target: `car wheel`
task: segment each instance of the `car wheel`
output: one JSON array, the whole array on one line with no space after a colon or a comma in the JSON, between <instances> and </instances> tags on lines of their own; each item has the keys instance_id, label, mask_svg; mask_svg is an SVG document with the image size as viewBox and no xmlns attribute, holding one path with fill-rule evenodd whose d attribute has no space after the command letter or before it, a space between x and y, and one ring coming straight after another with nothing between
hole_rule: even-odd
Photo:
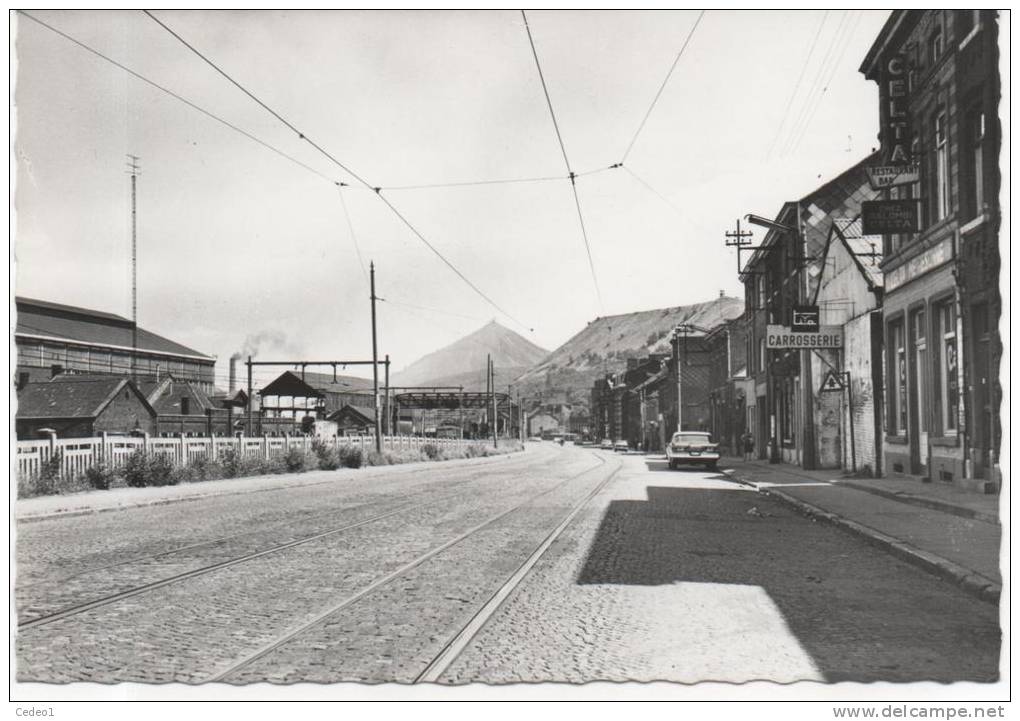
<instances>
[{"instance_id":1,"label":"car wheel","mask_svg":"<svg viewBox=\"0 0 1020 721\"><path fill-rule=\"evenodd\" d=\"M713 471L713 472L718 470L718 466L716 462L714 462L706 464L708 470Z\"/></svg>"}]
</instances>

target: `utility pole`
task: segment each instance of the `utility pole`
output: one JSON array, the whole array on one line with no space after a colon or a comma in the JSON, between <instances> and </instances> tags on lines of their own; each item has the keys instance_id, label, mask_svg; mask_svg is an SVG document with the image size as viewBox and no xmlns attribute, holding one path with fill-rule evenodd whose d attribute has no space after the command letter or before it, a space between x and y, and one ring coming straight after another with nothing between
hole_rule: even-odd
<instances>
[{"instance_id":1,"label":"utility pole","mask_svg":"<svg viewBox=\"0 0 1020 721\"><path fill-rule=\"evenodd\" d=\"M247 425L246 432L249 437L252 436L253 408L253 389L252 366L252 356L249 355L247 361L247 407L248 411L247 416Z\"/></svg>"},{"instance_id":2,"label":"utility pole","mask_svg":"<svg viewBox=\"0 0 1020 721\"><path fill-rule=\"evenodd\" d=\"M498 414L496 401L495 380L494 361L490 361L490 368L491 380L490 384L492 403L493 420L492 429L494 448L498 448L498 439L497 435L498 423Z\"/></svg>"},{"instance_id":3,"label":"utility pole","mask_svg":"<svg viewBox=\"0 0 1020 721\"><path fill-rule=\"evenodd\" d=\"M390 359L388 353L385 356L385 390L384 411L385 425L383 430L386 435L392 435L390 428L390 420L389 416L390 406L390 383L389 379L390 369Z\"/></svg>"},{"instance_id":4,"label":"utility pole","mask_svg":"<svg viewBox=\"0 0 1020 721\"><path fill-rule=\"evenodd\" d=\"M376 313L375 275L373 260L370 264L371 319L372 327L372 349L373 371L373 394L375 417L374 421L375 431L375 444L377 453L381 453L382 448L381 425L379 402L379 388L377 342Z\"/></svg>"},{"instance_id":5,"label":"utility pole","mask_svg":"<svg viewBox=\"0 0 1020 721\"><path fill-rule=\"evenodd\" d=\"M129 161L128 166L131 179L131 284L132 338L131 373L132 380L137 382L137 349L138 345L137 338L137 233L136 186L140 168L138 164L140 157L128 154Z\"/></svg>"},{"instance_id":6,"label":"utility pole","mask_svg":"<svg viewBox=\"0 0 1020 721\"><path fill-rule=\"evenodd\" d=\"M489 399L491 391L490 385L491 379L490 373L491 369L491 354L487 354L486 367L486 406L484 414L486 425L489 425Z\"/></svg>"}]
</instances>

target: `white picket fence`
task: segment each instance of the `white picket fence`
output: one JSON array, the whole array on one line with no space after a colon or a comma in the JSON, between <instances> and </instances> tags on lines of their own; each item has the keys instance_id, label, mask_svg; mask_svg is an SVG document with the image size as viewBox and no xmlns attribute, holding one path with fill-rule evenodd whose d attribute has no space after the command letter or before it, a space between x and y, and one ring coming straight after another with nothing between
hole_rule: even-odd
<instances>
[{"instance_id":1,"label":"white picket fence","mask_svg":"<svg viewBox=\"0 0 1020 721\"><path fill-rule=\"evenodd\" d=\"M230 448L242 457L270 459L285 455L292 447L311 452L313 436L221 437L162 437L158 438L107 436L90 438L23 440L16 442L17 473L20 478L34 478L58 451L61 455L60 477L69 479L82 475L91 467L103 461L111 468L120 468L129 456L139 450L165 456L177 467L189 465L198 459L217 460ZM384 450L417 450L428 444L441 449L464 449L470 445L487 446L492 441L426 438L410 436L383 436L382 443ZM320 437L324 443L335 449L345 445L357 447L366 453L375 449L375 440L373 436Z\"/></svg>"}]
</instances>

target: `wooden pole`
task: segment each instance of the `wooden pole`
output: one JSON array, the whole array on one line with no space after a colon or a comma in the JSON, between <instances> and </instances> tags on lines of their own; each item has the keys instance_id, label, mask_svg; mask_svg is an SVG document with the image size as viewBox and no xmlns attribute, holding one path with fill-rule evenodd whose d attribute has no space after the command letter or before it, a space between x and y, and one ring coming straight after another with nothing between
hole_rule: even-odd
<instances>
[{"instance_id":1,"label":"wooden pole","mask_svg":"<svg viewBox=\"0 0 1020 721\"><path fill-rule=\"evenodd\" d=\"M373 396L375 416L374 422L375 428L375 444L377 453L381 453L382 448L381 425L379 402L379 388L377 342L376 311L375 279L374 262L370 262L370 269L371 308L373 368Z\"/></svg>"}]
</instances>

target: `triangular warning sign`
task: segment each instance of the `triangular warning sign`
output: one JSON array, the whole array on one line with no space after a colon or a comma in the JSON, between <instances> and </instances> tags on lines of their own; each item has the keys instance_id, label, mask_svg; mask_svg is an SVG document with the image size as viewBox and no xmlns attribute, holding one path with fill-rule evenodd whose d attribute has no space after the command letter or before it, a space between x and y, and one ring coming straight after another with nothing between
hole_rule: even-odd
<instances>
[{"instance_id":1,"label":"triangular warning sign","mask_svg":"<svg viewBox=\"0 0 1020 721\"><path fill-rule=\"evenodd\" d=\"M844 390L844 386L841 377L837 375L835 371L830 370L826 375L824 379L820 390L823 392L828 391L840 391Z\"/></svg>"}]
</instances>

